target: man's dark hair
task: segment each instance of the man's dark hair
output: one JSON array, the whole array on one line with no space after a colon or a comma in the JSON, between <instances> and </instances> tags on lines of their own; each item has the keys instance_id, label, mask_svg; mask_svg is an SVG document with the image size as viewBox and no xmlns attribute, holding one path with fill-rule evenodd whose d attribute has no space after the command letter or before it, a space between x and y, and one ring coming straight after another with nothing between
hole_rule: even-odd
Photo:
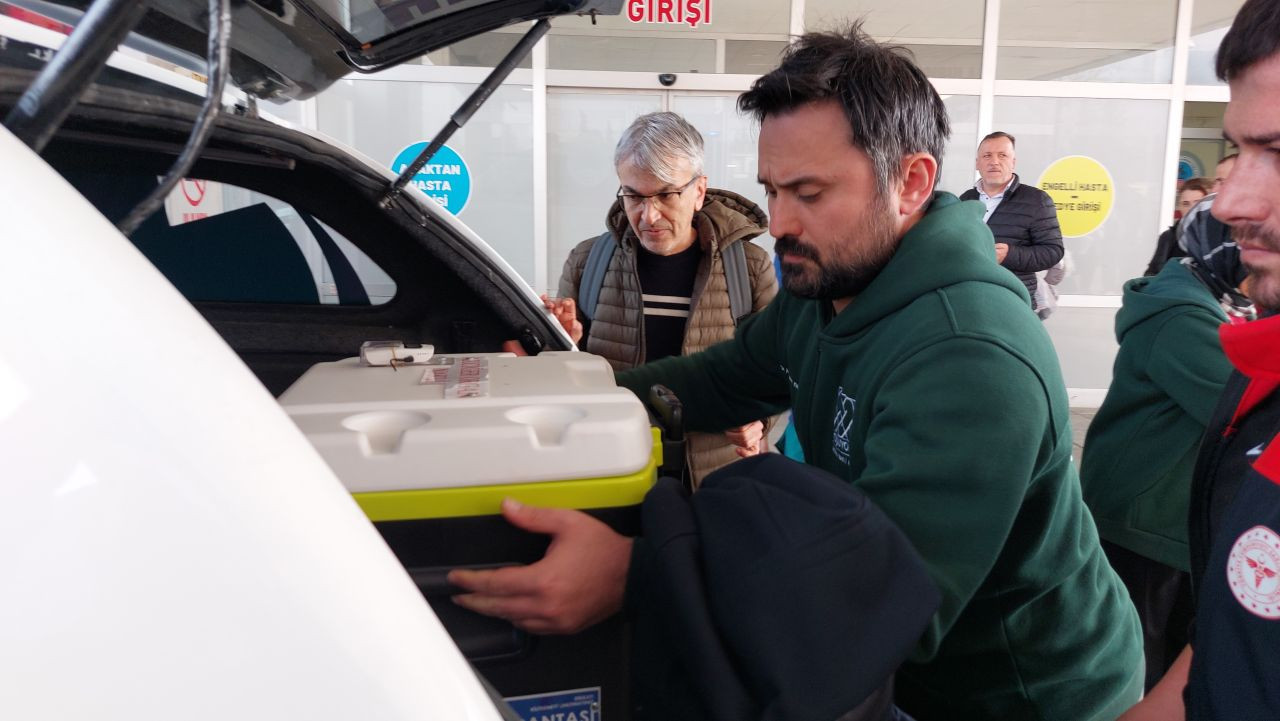
<instances>
[{"instance_id":1,"label":"man's dark hair","mask_svg":"<svg viewBox=\"0 0 1280 721\"><path fill-rule=\"evenodd\" d=\"M987 135L980 141L979 145L989 140L1001 138L1005 138L1009 140L1012 147L1016 148L1016 141L1015 137L1008 133L1003 131L995 131Z\"/></svg>"},{"instance_id":2,"label":"man's dark hair","mask_svg":"<svg viewBox=\"0 0 1280 721\"><path fill-rule=\"evenodd\" d=\"M901 174L901 158L914 152L928 152L938 161L939 174L943 152L950 130L946 107L923 72L913 63L903 48L880 44L861 30L861 23L855 23L842 31L806 33L784 51L780 66L755 81L750 90L739 97L738 108L761 122L769 115L785 113L812 102L835 99L841 103L850 126L850 143L871 158L879 190L883 195Z\"/></svg>"},{"instance_id":3,"label":"man's dark hair","mask_svg":"<svg viewBox=\"0 0 1280 721\"><path fill-rule=\"evenodd\" d=\"M1273 0L1247 0L1236 16L1230 29L1221 42L1216 59L1216 74L1219 79L1228 82L1237 77L1253 64L1280 52L1280 4Z\"/></svg>"},{"instance_id":4,"label":"man's dark hair","mask_svg":"<svg viewBox=\"0 0 1280 721\"><path fill-rule=\"evenodd\" d=\"M1190 190L1198 192L1207 195L1213 192L1213 180L1208 178L1200 177L1194 177L1184 181L1180 192Z\"/></svg>"}]
</instances>

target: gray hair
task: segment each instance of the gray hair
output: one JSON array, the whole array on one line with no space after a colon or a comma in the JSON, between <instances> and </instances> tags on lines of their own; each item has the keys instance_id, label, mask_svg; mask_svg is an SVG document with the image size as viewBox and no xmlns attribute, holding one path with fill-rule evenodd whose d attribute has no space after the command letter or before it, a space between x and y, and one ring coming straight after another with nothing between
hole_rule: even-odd
<instances>
[{"instance_id":1,"label":"gray hair","mask_svg":"<svg viewBox=\"0 0 1280 721\"><path fill-rule=\"evenodd\" d=\"M677 162L681 159L686 159L696 178L703 174L703 138L699 131L680 115L670 112L656 112L640 116L624 131L615 149L614 158L615 168L627 162L643 171L647 172L664 182L673 185L685 183L688 179L677 176Z\"/></svg>"}]
</instances>

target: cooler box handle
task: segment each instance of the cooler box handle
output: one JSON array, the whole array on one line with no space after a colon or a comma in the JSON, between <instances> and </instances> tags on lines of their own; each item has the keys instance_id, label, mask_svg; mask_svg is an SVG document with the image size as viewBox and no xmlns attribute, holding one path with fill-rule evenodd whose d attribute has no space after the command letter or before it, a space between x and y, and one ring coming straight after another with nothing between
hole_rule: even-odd
<instances>
[{"instance_id":1,"label":"cooler box handle","mask_svg":"<svg viewBox=\"0 0 1280 721\"><path fill-rule=\"evenodd\" d=\"M476 664L493 661L511 661L527 656L532 652L534 638L505 620L477 614L452 603L451 597L466 591L446 581L448 572L456 568L472 570L486 570L521 564L509 563L494 563L408 569L411 577L465 657Z\"/></svg>"}]
</instances>

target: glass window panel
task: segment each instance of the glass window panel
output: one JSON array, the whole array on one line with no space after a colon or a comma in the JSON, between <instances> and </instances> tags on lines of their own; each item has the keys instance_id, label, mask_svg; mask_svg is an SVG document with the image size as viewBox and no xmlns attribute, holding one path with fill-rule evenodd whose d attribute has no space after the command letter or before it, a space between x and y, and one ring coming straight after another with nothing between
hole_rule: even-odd
<instances>
[{"instance_id":1,"label":"glass window panel","mask_svg":"<svg viewBox=\"0 0 1280 721\"><path fill-rule=\"evenodd\" d=\"M509 30L493 31L469 38L423 56L420 62L425 65L441 65L492 68L499 64L523 36L528 26L521 26L518 31ZM531 68L531 57L527 54L516 67Z\"/></svg>"},{"instance_id":2,"label":"glass window panel","mask_svg":"<svg viewBox=\"0 0 1280 721\"><path fill-rule=\"evenodd\" d=\"M503 84L447 144L465 159L471 174L471 197L458 217L492 247L525 278L534 278L533 244L532 87ZM316 98L319 130L356 149L387 167L401 150L414 143L429 141L475 88L475 84L358 80L341 80Z\"/></svg>"},{"instance_id":3,"label":"glass window panel","mask_svg":"<svg viewBox=\"0 0 1280 721\"><path fill-rule=\"evenodd\" d=\"M1229 29L1235 15L1243 4L1243 0L1196 0L1193 6L1191 38L1188 61L1187 83L1201 85L1223 85L1217 78L1214 70L1216 54L1223 37Z\"/></svg>"},{"instance_id":4,"label":"glass window panel","mask_svg":"<svg viewBox=\"0 0 1280 721\"><path fill-rule=\"evenodd\" d=\"M1001 79L1027 79L1105 82L1168 83L1172 78L1172 54L1177 0L1138 0L1121 3L1045 3L1038 0L1005 0L1001 5L999 48L997 59L997 77Z\"/></svg>"},{"instance_id":5,"label":"glass window panel","mask_svg":"<svg viewBox=\"0 0 1280 721\"><path fill-rule=\"evenodd\" d=\"M1172 47L1152 51L1086 48L1052 47L1000 46L997 75L1000 79L1091 82L1167 83L1171 80L1173 53Z\"/></svg>"},{"instance_id":6,"label":"glass window panel","mask_svg":"<svg viewBox=\"0 0 1280 721\"><path fill-rule=\"evenodd\" d=\"M1183 128L1189 128L1208 129L1221 131L1223 125L1226 103L1189 101L1184 103L1183 118Z\"/></svg>"},{"instance_id":7,"label":"glass window panel","mask_svg":"<svg viewBox=\"0 0 1280 721\"><path fill-rule=\"evenodd\" d=\"M921 3L906 3L895 0L805 0L805 24L807 29L822 30L843 26L852 20L862 19L864 29L874 37L903 46L912 52L918 65L931 77L980 78L981 65L984 1L980 0L933 1Z\"/></svg>"},{"instance_id":8,"label":"glass window panel","mask_svg":"<svg viewBox=\"0 0 1280 721\"><path fill-rule=\"evenodd\" d=\"M725 42L725 73L760 75L769 72L778 66L782 52L786 49L788 43L780 41L729 40Z\"/></svg>"},{"instance_id":9,"label":"glass window panel","mask_svg":"<svg viewBox=\"0 0 1280 721\"><path fill-rule=\"evenodd\" d=\"M1108 170L1113 182L1114 193L1111 212L1098 228L1085 236L1065 239L1065 246L1072 255L1074 269L1058 288L1062 294L1119 295L1124 281L1141 274L1149 260L1159 234L1165 227L1159 216L1163 179L1168 101L1029 97L996 97L993 129L1009 132L1017 138L1017 171L1023 182L1036 183L1050 163L1067 156L1080 155L1094 159Z\"/></svg>"},{"instance_id":10,"label":"glass window panel","mask_svg":"<svg viewBox=\"0 0 1280 721\"><path fill-rule=\"evenodd\" d=\"M754 202L767 212L767 200L758 179L758 129L753 119L737 113L737 94L731 95L674 95L671 99L671 109L681 114L701 132L704 138L704 169L710 187L733 191ZM753 241L772 252L772 239L766 234Z\"/></svg>"},{"instance_id":11,"label":"glass window panel","mask_svg":"<svg viewBox=\"0 0 1280 721\"><path fill-rule=\"evenodd\" d=\"M982 49L980 43L976 41L972 44L932 45L910 44L901 46L910 52L916 64L931 78L979 78L981 74L982 58Z\"/></svg>"},{"instance_id":12,"label":"glass window panel","mask_svg":"<svg viewBox=\"0 0 1280 721\"><path fill-rule=\"evenodd\" d=\"M712 39L690 39L592 35L553 35L548 38L548 67L553 69L615 71L642 71L684 73L714 73L716 68L716 42Z\"/></svg>"},{"instance_id":13,"label":"glass window panel","mask_svg":"<svg viewBox=\"0 0 1280 721\"><path fill-rule=\"evenodd\" d=\"M1193 139L1181 140L1179 153L1180 163L1180 175L1185 168L1188 177L1198 177L1205 178L1212 182L1214 178L1217 164L1226 153L1225 147L1226 143L1222 140ZM1169 194L1173 196L1173 188L1169 188Z\"/></svg>"},{"instance_id":14,"label":"glass window panel","mask_svg":"<svg viewBox=\"0 0 1280 721\"><path fill-rule=\"evenodd\" d=\"M1227 142L1220 137L1226 104L1213 102L1185 102L1183 112L1183 134L1179 155L1180 160L1179 177L1205 177L1211 180L1215 177L1217 164L1223 157L1232 151ZM1168 188L1171 196L1174 189Z\"/></svg>"},{"instance_id":15,"label":"glass window panel","mask_svg":"<svg viewBox=\"0 0 1280 721\"><path fill-rule=\"evenodd\" d=\"M167 195L163 208L131 238L189 300L258 303L298 303L341 304L343 295L364 290L371 305L385 304L395 296L395 282L361 250L318 218L303 214L290 203L245 187L203 179L185 178ZM331 242L344 257L357 277L350 287L340 288L322 244ZM320 231L314 232L307 220L314 220Z\"/></svg>"},{"instance_id":16,"label":"glass window panel","mask_svg":"<svg viewBox=\"0 0 1280 721\"><path fill-rule=\"evenodd\" d=\"M940 176L937 181L937 188L959 195L972 186L975 180L975 164L977 141L977 124L979 100L977 96L952 95L942 97L951 123L951 133L942 162Z\"/></svg>"},{"instance_id":17,"label":"glass window panel","mask_svg":"<svg viewBox=\"0 0 1280 721\"><path fill-rule=\"evenodd\" d=\"M807 29L827 29L851 20L864 19L863 29L879 39L890 39L900 43L928 44L924 39L959 39L982 40L984 0L932 0L910 3L899 0L805 0L805 24Z\"/></svg>"},{"instance_id":18,"label":"glass window panel","mask_svg":"<svg viewBox=\"0 0 1280 721\"><path fill-rule=\"evenodd\" d=\"M605 230L605 214L615 200L618 182L612 159L614 148L623 131L640 114L662 110L662 97L657 94L622 93L582 93L549 91L547 97L548 219L547 279L550 286L556 288L566 258L573 247L586 238L597 236Z\"/></svg>"}]
</instances>

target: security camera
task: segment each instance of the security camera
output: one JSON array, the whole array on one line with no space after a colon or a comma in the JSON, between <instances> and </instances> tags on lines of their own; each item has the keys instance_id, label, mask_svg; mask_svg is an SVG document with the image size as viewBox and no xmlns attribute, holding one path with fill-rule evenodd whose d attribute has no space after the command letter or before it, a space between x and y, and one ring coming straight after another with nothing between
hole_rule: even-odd
<instances>
[{"instance_id":1,"label":"security camera","mask_svg":"<svg viewBox=\"0 0 1280 721\"><path fill-rule=\"evenodd\" d=\"M664 86L671 87L677 82L677 75L673 73L663 73L658 75L658 81Z\"/></svg>"}]
</instances>

